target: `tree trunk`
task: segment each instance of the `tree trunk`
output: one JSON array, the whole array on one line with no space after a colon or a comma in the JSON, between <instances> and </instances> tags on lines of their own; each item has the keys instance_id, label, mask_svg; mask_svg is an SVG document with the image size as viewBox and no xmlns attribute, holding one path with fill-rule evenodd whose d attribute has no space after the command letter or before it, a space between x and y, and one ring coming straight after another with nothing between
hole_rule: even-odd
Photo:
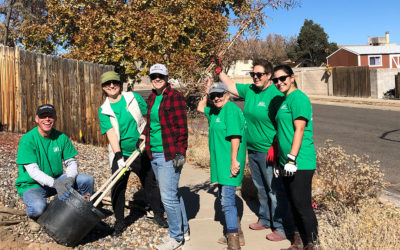
<instances>
[{"instance_id":1,"label":"tree trunk","mask_svg":"<svg viewBox=\"0 0 400 250\"><path fill-rule=\"evenodd\" d=\"M6 47L7 45L7 43L9 31L9 25L11 17L12 10L13 6L15 0L9 0L7 10L7 14L5 22L5 31L3 43Z\"/></svg>"}]
</instances>

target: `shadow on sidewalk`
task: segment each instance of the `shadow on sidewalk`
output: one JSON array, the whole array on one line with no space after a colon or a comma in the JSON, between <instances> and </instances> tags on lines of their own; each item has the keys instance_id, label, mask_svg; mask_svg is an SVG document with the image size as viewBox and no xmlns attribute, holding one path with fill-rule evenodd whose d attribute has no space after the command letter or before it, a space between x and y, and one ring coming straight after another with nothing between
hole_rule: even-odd
<instances>
[{"instance_id":1,"label":"shadow on sidewalk","mask_svg":"<svg viewBox=\"0 0 400 250\"><path fill-rule=\"evenodd\" d=\"M187 215L188 220L195 218L200 208L200 197L198 193L201 189L207 191L212 185L209 180L205 182L197 185L180 187L179 191L183 198Z\"/></svg>"}]
</instances>

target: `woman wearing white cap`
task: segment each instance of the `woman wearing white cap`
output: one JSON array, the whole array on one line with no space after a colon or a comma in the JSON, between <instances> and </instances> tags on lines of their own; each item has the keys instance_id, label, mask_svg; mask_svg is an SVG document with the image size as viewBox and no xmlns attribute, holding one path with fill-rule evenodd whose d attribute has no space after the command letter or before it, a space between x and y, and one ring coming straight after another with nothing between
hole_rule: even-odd
<instances>
[{"instance_id":1,"label":"woman wearing white cap","mask_svg":"<svg viewBox=\"0 0 400 250\"><path fill-rule=\"evenodd\" d=\"M226 227L226 237L229 250L240 249L238 216L235 200L236 187L241 186L245 164L246 152L245 119L242 112L237 105L229 101L229 94L226 87L223 83L219 82L213 84L209 78L207 81L206 95L203 96L198 105L197 110L205 114L209 123L209 146L210 156L211 182L218 182L218 192L225 217ZM211 107L207 107L207 95L215 106ZM244 244L244 237L242 241Z\"/></svg>"},{"instance_id":2,"label":"woman wearing white cap","mask_svg":"<svg viewBox=\"0 0 400 250\"><path fill-rule=\"evenodd\" d=\"M153 89L147 101L148 106L147 123L143 133L146 137L146 150L151 160L152 167L158 181L160 189L162 201L167 215L167 219L169 226L169 235L164 238L162 244L156 246L157 249L170 250L179 248L185 241L189 240L189 228L183 199L178 190L178 185L182 168L185 162L188 139L188 134L186 108L186 104L183 96L179 91L172 89L168 81L168 72L166 68L163 64L155 64L150 67L150 77Z\"/></svg>"}]
</instances>

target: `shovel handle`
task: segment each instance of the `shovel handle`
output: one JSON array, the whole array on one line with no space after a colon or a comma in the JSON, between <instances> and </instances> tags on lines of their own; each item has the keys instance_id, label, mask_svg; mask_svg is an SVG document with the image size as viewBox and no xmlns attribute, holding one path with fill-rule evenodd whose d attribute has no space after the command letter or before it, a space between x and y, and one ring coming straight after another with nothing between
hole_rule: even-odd
<instances>
[{"instance_id":1,"label":"shovel handle","mask_svg":"<svg viewBox=\"0 0 400 250\"><path fill-rule=\"evenodd\" d=\"M103 198L107 193L115 184L124 174L129 168L130 166L133 162L143 151L145 146L145 142L142 142L139 147L139 151L134 151L131 156L127 159L126 163L126 167L117 170L113 175L105 184L107 183L107 185L103 185L103 186L107 186L104 191L101 195L96 201L93 205L95 208L100 203ZM92 200L101 192L98 191L95 197L94 195L89 199ZM108 183L111 181L110 185Z\"/></svg>"},{"instance_id":2,"label":"shovel handle","mask_svg":"<svg viewBox=\"0 0 400 250\"><path fill-rule=\"evenodd\" d=\"M112 174L112 176L101 186L97 192L90 197L90 201L91 201L99 195L110 183L125 167L122 167L120 168ZM137 157L139 155L133 155L137 152L140 154L144 150L145 146L145 142L144 141L140 144L139 148L140 152L137 151L131 154L131 155L127 160L125 163L127 167L128 166L129 167Z\"/></svg>"}]
</instances>

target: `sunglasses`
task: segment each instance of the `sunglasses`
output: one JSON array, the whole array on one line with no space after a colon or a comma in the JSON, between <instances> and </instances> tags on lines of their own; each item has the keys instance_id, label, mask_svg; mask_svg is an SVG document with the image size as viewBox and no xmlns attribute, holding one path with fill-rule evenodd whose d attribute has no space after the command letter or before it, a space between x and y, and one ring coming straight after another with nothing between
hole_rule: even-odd
<instances>
[{"instance_id":1,"label":"sunglasses","mask_svg":"<svg viewBox=\"0 0 400 250\"><path fill-rule=\"evenodd\" d=\"M51 113L44 113L37 116L41 119L52 118L54 119L56 115Z\"/></svg>"},{"instance_id":2,"label":"sunglasses","mask_svg":"<svg viewBox=\"0 0 400 250\"><path fill-rule=\"evenodd\" d=\"M149 76L151 80L154 80L158 78L162 80L165 80L166 76L161 74L155 73L154 74L150 74Z\"/></svg>"},{"instance_id":3,"label":"sunglasses","mask_svg":"<svg viewBox=\"0 0 400 250\"><path fill-rule=\"evenodd\" d=\"M263 77L261 76L268 74L264 72L265 73L259 72L250 72L250 74L249 72L250 76L254 78L254 76L257 76L259 78Z\"/></svg>"},{"instance_id":4,"label":"sunglasses","mask_svg":"<svg viewBox=\"0 0 400 250\"><path fill-rule=\"evenodd\" d=\"M289 77L291 76L289 75L283 75L285 76L281 76L277 78L274 78L270 79L274 82L273 83L277 84L279 80L280 81L283 82Z\"/></svg>"},{"instance_id":5,"label":"sunglasses","mask_svg":"<svg viewBox=\"0 0 400 250\"><path fill-rule=\"evenodd\" d=\"M209 96L211 100L214 100L216 97L221 98L224 96L225 92L219 92L217 93L211 93Z\"/></svg>"},{"instance_id":6,"label":"sunglasses","mask_svg":"<svg viewBox=\"0 0 400 250\"><path fill-rule=\"evenodd\" d=\"M112 85L110 84L116 85L120 85L120 83L118 82L108 81L104 83L103 82L102 87L109 87Z\"/></svg>"}]
</instances>

